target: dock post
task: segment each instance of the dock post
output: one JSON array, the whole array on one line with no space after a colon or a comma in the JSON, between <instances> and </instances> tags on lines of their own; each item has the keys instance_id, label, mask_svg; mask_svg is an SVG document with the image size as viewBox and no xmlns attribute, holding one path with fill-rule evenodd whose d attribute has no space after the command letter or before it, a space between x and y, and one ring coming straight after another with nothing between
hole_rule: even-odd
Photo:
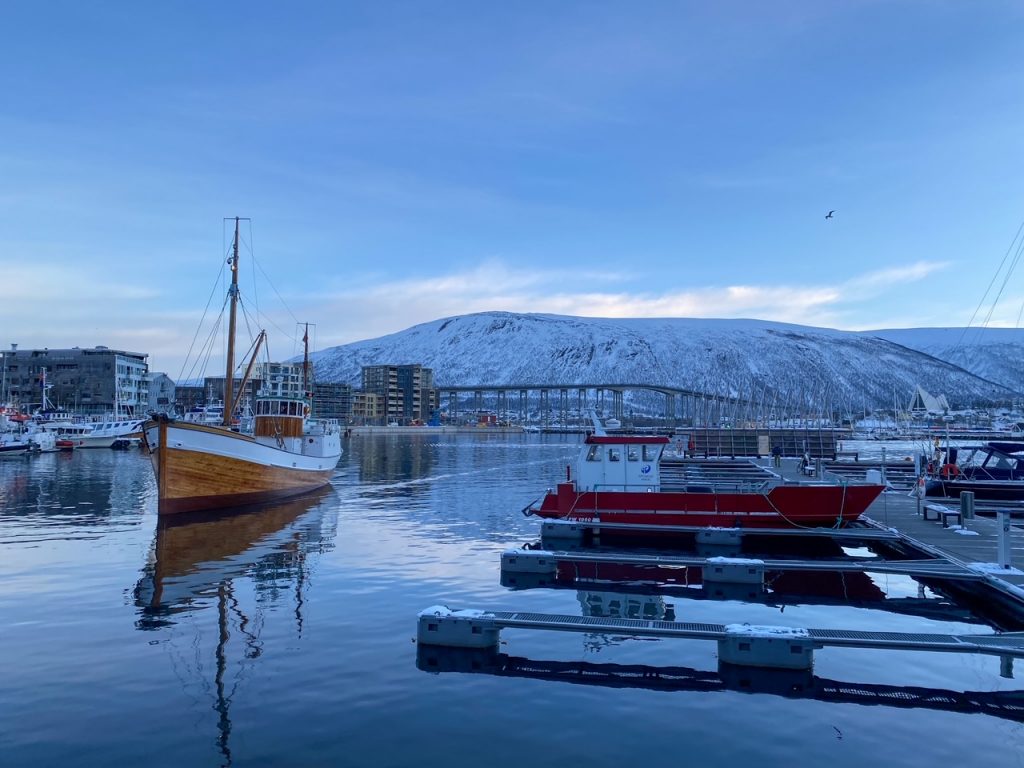
<instances>
[{"instance_id":1,"label":"dock post","mask_svg":"<svg viewBox=\"0 0 1024 768\"><path fill-rule=\"evenodd\" d=\"M712 557L707 559L702 570L703 589L711 596L719 599L742 600L750 600L758 598L764 591L764 562L759 560L724 557Z\"/></svg>"},{"instance_id":2,"label":"dock post","mask_svg":"<svg viewBox=\"0 0 1024 768\"><path fill-rule=\"evenodd\" d=\"M997 561L1001 568L1011 568L1011 545L1012 541L1011 536L1011 514L1007 511L997 511L998 556Z\"/></svg>"},{"instance_id":3,"label":"dock post","mask_svg":"<svg viewBox=\"0 0 1024 768\"><path fill-rule=\"evenodd\" d=\"M750 667L808 670L813 667L814 642L804 637L800 637L795 631L791 637L784 634L775 637L752 634L730 634L718 641L718 656L721 663ZM770 631L777 628L765 627L764 630Z\"/></svg>"},{"instance_id":4,"label":"dock post","mask_svg":"<svg viewBox=\"0 0 1024 768\"><path fill-rule=\"evenodd\" d=\"M1013 663L1014 657L1009 655L1000 655L1000 676L1006 679L1014 679L1013 668Z\"/></svg>"},{"instance_id":5,"label":"dock post","mask_svg":"<svg viewBox=\"0 0 1024 768\"><path fill-rule=\"evenodd\" d=\"M974 512L975 508L974 504L975 498L975 493L971 491L962 491L960 497L961 525L966 528L967 521L973 519L975 515Z\"/></svg>"},{"instance_id":6,"label":"dock post","mask_svg":"<svg viewBox=\"0 0 1024 768\"><path fill-rule=\"evenodd\" d=\"M478 649L495 648L499 643L499 630L495 625L492 617L481 611L453 611L445 606L435 606L420 612L418 619L417 640L419 644Z\"/></svg>"},{"instance_id":7,"label":"dock post","mask_svg":"<svg viewBox=\"0 0 1024 768\"><path fill-rule=\"evenodd\" d=\"M552 557L550 553L539 551L515 550L509 550L502 553L501 558L501 572L541 574L554 576L557 572L557 560Z\"/></svg>"}]
</instances>

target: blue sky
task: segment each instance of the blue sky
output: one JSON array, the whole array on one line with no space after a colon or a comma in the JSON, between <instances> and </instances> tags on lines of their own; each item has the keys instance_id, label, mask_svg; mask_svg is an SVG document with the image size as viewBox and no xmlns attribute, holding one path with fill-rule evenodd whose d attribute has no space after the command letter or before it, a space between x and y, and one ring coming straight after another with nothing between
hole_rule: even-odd
<instances>
[{"instance_id":1,"label":"blue sky","mask_svg":"<svg viewBox=\"0 0 1024 768\"><path fill-rule=\"evenodd\" d=\"M295 319L315 321L319 347L381 335L445 315L493 309L603 316L753 317L849 329L967 324L1024 216L1024 67L1020 54L1024 6L1015 2L864 2L582 3L25 3L6 6L0 58L0 224L0 346L107 346L149 352L152 368L178 374L223 259L225 215L251 216L254 255L291 311L282 308L268 287L257 294L271 326L291 331ZM1010 282L992 320L1013 326L1024 298L1024 277ZM293 353L294 343L286 339L270 346L277 358Z\"/></svg>"}]
</instances>

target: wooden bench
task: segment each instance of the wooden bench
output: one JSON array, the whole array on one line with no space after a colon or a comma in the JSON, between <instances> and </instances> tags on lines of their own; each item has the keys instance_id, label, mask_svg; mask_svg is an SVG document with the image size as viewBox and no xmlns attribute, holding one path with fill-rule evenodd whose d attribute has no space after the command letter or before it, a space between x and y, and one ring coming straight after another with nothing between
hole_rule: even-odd
<instances>
[{"instance_id":1,"label":"wooden bench","mask_svg":"<svg viewBox=\"0 0 1024 768\"><path fill-rule=\"evenodd\" d=\"M837 460L848 457L852 458L855 463L859 460L859 451L845 451L839 450L835 451L833 460Z\"/></svg>"},{"instance_id":2,"label":"wooden bench","mask_svg":"<svg viewBox=\"0 0 1024 768\"><path fill-rule=\"evenodd\" d=\"M935 504L925 504L922 509L922 515L924 520L934 520L942 523L943 527L949 527L951 520L955 520L957 525L962 525L962 518L960 510L951 509L947 507Z\"/></svg>"},{"instance_id":3,"label":"wooden bench","mask_svg":"<svg viewBox=\"0 0 1024 768\"><path fill-rule=\"evenodd\" d=\"M940 516L943 527L950 527L950 521L954 519L957 525L962 527L962 518L960 510L951 510L947 509L940 512Z\"/></svg>"}]
</instances>

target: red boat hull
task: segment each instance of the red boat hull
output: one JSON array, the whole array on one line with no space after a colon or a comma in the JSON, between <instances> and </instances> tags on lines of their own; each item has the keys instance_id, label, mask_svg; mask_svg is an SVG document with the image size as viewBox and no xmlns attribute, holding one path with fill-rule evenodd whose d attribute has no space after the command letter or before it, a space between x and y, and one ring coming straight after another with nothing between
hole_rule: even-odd
<instances>
[{"instance_id":1,"label":"red boat hull","mask_svg":"<svg viewBox=\"0 0 1024 768\"><path fill-rule=\"evenodd\" d=\"M860 517L885 488L881 485L779 485L765 492L731 493L602 491L598 492L578 492L574 483L560 483L556 492L547 494L539 508L533 508L532 513L548 518L614 523L692 526L741 527L841 526Z\"/></svg>"}]
</instances>

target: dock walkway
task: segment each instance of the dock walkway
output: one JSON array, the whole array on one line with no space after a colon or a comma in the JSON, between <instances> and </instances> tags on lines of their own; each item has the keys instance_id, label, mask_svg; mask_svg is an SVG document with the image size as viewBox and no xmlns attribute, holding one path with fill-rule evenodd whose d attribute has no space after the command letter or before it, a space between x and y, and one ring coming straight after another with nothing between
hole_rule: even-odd
<instances>
[{"instance_id":1,"label":"dock walkway","mask_svg":"<svg viewBox=\"0 0 1024 768\"><path fill-rule=\"evenodd\" d=\"M999 525L998 519L977 516L964 522L963 528L956 526L944 527L940 521L926 520L918 511L918 499L899 492L890 492L883 495L868 508L867 515L875 524L899 530L904 539L921 549L930 550L949 561L966 566L979 563L993 564L997 561ZM1009 584L1024 589L1024 547L1024 529L1011 525L1011 564L1015 567L1006 573L991 571L991 575ZM947 508L957 510L956 505L942 504Z\"/></svg>"}]
</instances>

